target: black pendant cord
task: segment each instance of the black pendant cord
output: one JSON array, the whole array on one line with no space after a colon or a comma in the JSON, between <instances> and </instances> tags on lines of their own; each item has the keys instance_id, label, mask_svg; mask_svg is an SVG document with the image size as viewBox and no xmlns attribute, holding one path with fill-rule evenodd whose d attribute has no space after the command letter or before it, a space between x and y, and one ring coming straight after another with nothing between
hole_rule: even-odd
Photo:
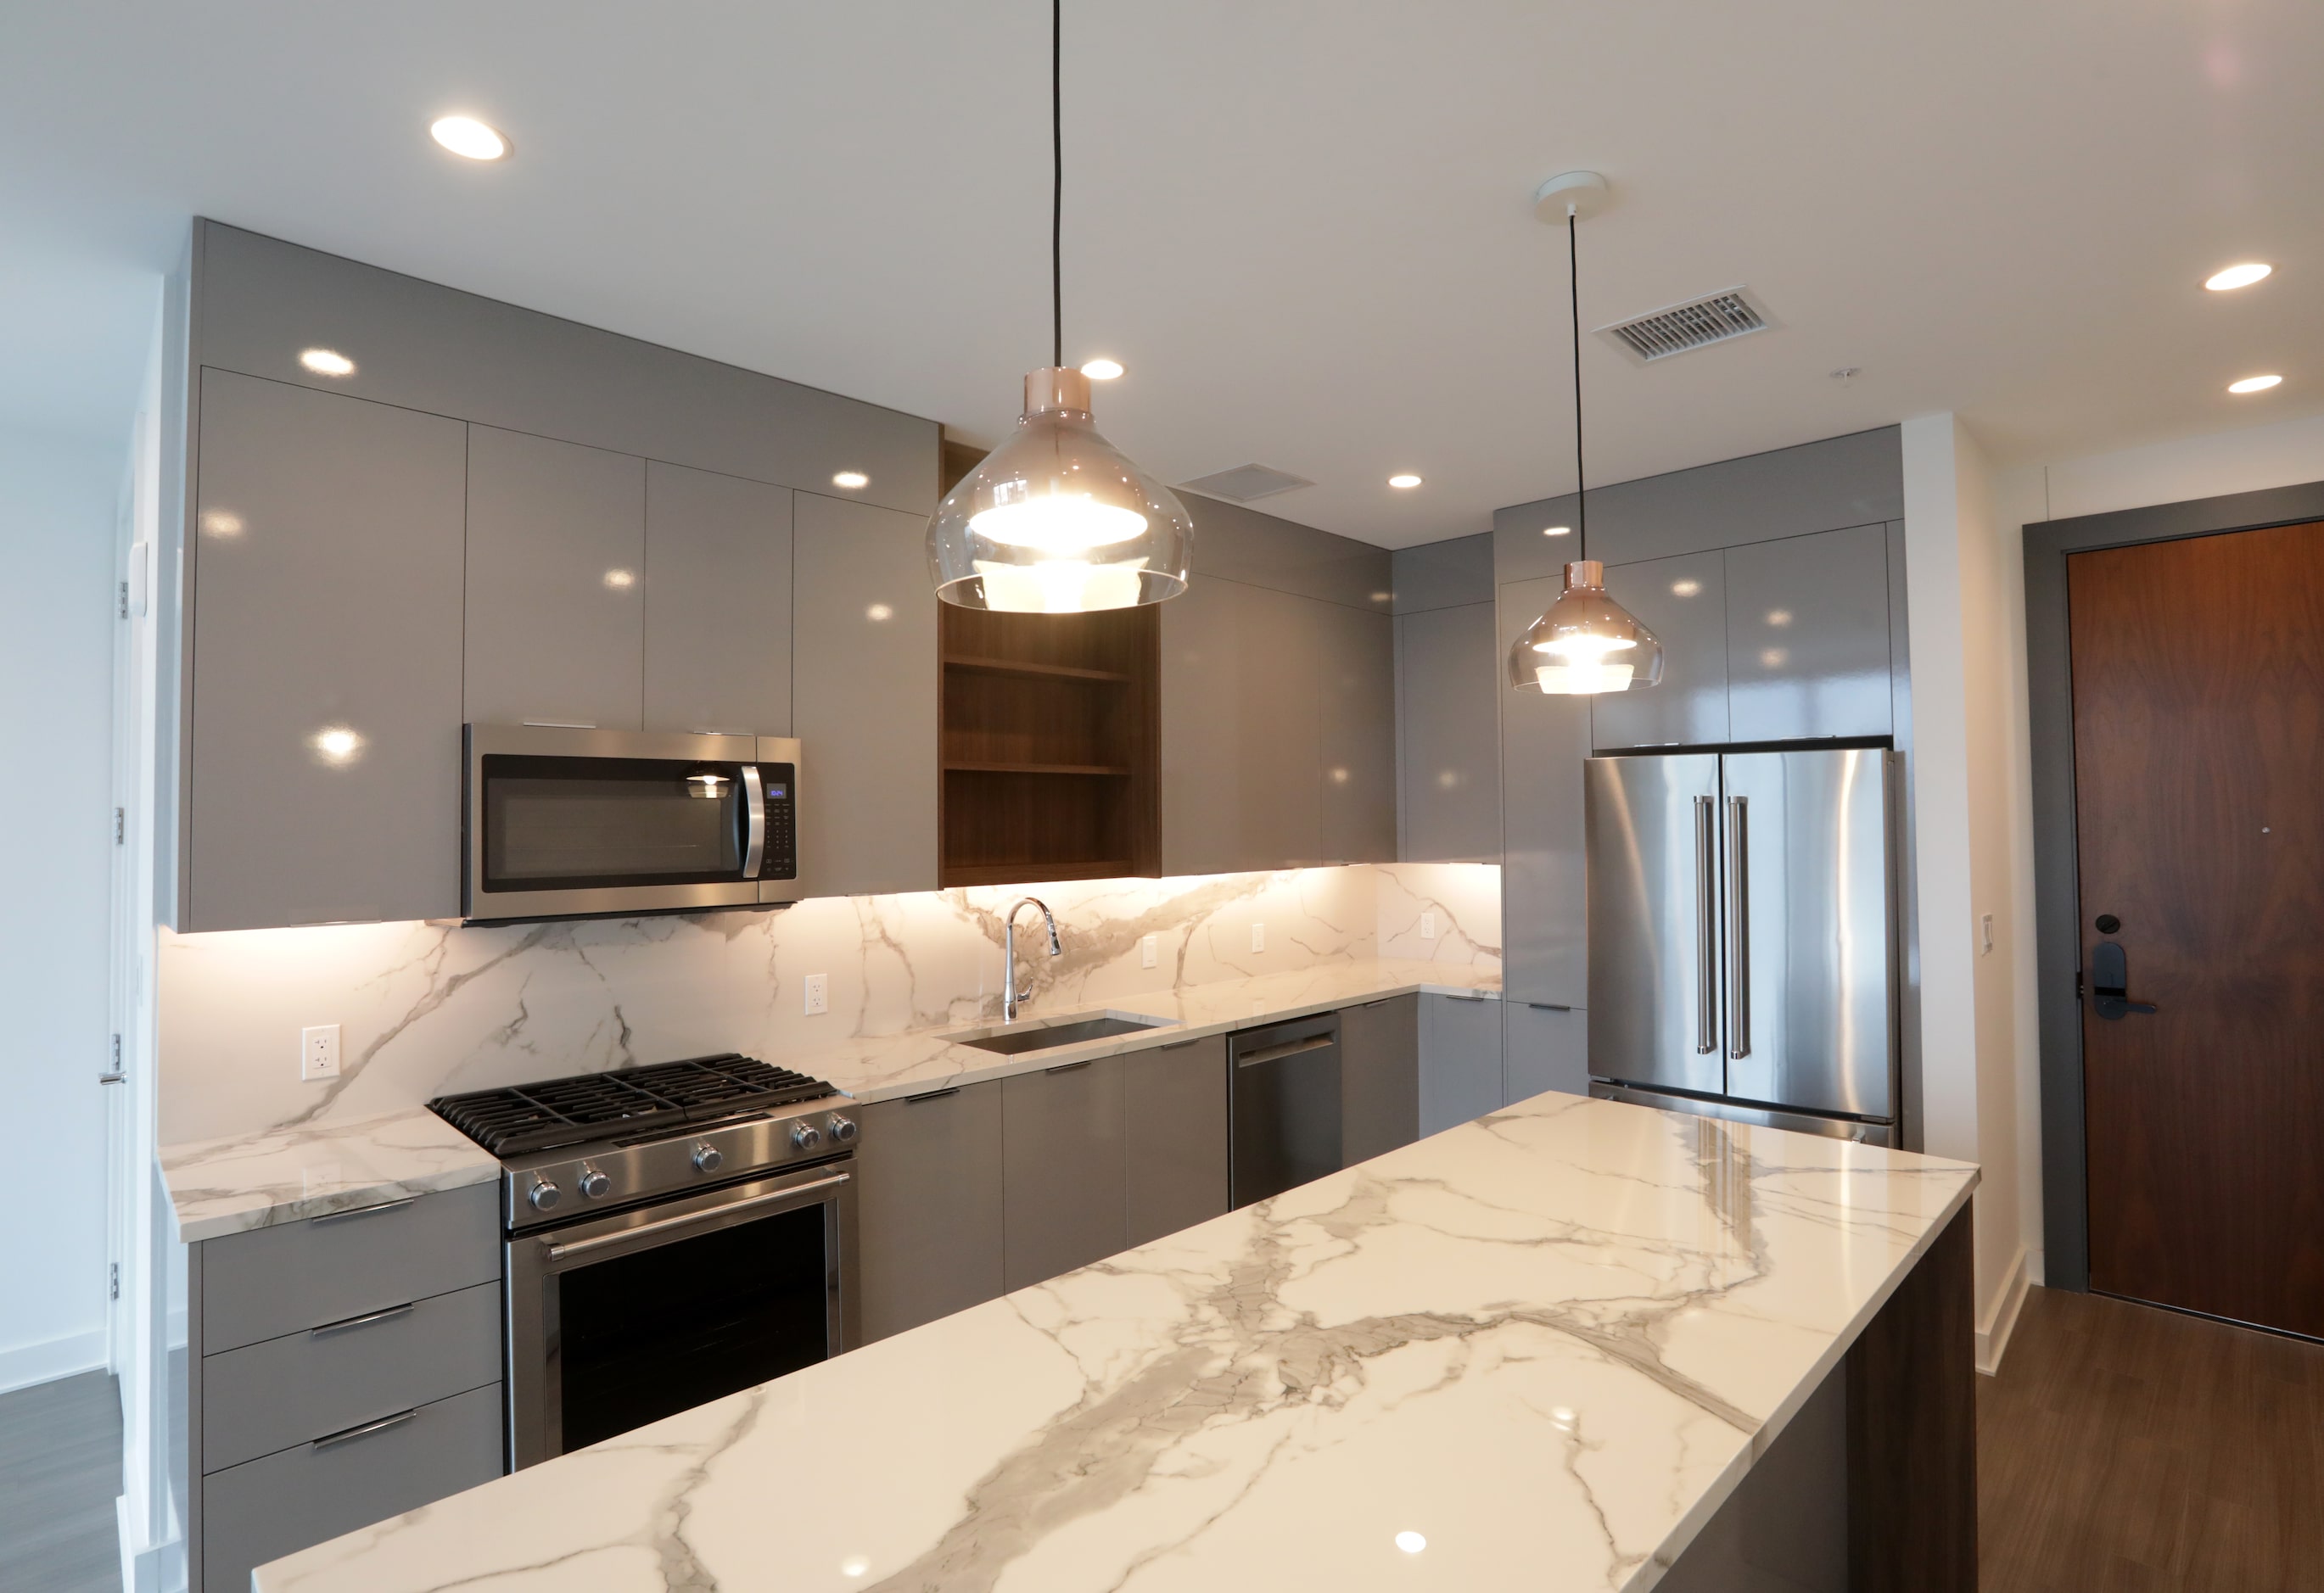
<instances>
[{"instance_id":1,"label":"black pendant cord","mask_svg":"<svg viewBox=\"0 0 2324 1593\"><path fill-rule=\"evenodd\" d=\"M1052 0L1053 208L1052 266L1053 270L1053 365L1062 368L1062 158L1061 0Z\"/></svg>"},{"instance_id":2,"label":"black pendant cord","mask_svg":"<svg viewBox=\"0 0 2324 1593\"><path fill-rule=\"evenodd\" d=\"M1569 204L1569 275L1572 319L1573 386L1575 403L1574 428L1577 482L1577 557L1587 560L1586 493L1584 490L1582 451L1582 415L1580 329L1578 297L1578 254L1575 209Z\"/></svg>"}]
</instances>

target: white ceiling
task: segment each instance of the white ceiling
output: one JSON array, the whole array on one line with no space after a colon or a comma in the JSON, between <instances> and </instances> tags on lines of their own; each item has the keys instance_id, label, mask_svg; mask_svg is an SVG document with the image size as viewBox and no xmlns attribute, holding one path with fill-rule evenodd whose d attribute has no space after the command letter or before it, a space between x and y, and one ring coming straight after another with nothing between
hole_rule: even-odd
<instances>
[{"instance_id":1,"label":"white ceiling","mask_svg":"<svg viewBox=\"0 0 2324 1593\"><path fill-rule=\"evenodd\" d=\"M1758 292L1782 329L1641 370L1594 338L1584 350L1592 480L1617 481L1953 408L2006 463L2324 410L2324 7L2310 0L1635 1L1626 5L1385 0L1067 0L1067 357L1116 355L1130 375L1100 391L1100 426L1157 474L1177 481L1255 460L1318 482L1264 508L1392 547L1483 529L1492 508L1572 489L1563 236L1531 218L1533 187L1573 166L1606 171L1618 202L1582 234L1583 318L1591 326L1739 282ZM118 437L142 367L156 272L194 212L924 415L989 441L1014 417L1021 372L1047 361L1047 8L1033 0L980 4L402 0L389 7L283 0L13 0L0 10L0 424ZM513 137L512 160L478 167L436 150L424 125L452 109L480 115ZM2249 256L2279 262L2273 280L2236 296L2200 290L2209 270ZM2272 395L2230 400L2226 381L2261 369L2288 376ZM1383 485L1402 468L1428 478L1412 493Z\"/></svg>"}]
</instances>

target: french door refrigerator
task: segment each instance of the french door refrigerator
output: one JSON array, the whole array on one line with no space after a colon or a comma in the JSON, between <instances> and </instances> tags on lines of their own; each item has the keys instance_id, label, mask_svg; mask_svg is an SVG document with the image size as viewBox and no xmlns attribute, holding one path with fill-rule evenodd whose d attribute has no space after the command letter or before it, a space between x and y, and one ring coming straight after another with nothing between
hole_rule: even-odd
<instances>
[{"instance_id":1,"label":"french door refrigerator","mask_svg":"<svg viewBox=\"0 0 2324 1593\"><path fill-rule=\"evenodd\" d=\"M1894 754L1868 749L1600 756L1585 763L1590 1071L1593 1095L1887 1145L1898 1144L1898 917L1895 890Z\"/></svg>"}]
</instances>

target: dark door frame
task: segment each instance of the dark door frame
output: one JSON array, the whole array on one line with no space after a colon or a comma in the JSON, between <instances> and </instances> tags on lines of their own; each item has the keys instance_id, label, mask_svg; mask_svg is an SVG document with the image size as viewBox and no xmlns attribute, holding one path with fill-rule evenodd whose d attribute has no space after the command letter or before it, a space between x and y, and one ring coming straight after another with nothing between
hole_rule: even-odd
<instances>
[{"instance_id":1,"label":"dark door frame","mask_svg":"<svg viewBox=\"0 0 2324 1593\"><path fill-rule=\"evenodd\" d=\"M2079 894L2066 560L2073 553L2324 520L2324 481L2299 485L2026 524L2024 543L2035 907L2045 1285L2079 1292L2089 1288L2089 1241L2080 955Z\"/></svg>"}]
</instances>

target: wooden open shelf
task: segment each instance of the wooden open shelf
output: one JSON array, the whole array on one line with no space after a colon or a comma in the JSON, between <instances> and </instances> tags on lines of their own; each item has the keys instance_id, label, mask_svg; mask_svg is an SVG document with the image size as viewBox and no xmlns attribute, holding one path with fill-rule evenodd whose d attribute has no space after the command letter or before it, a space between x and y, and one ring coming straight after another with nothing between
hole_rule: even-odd
<instances>
[{"instance_id":1,"label":"wooden open shelf","mask_svg":"<svg viewBox=\"0 0 2324 1593\"><path fill-rule=\"evenodd\" d=\"M1091 668L1062 664L963 655L945 657L943 660L945 668L1016 676L1049 677L1128 684L1133 677L1129 673L1118 670Z\"/></svg>"}]
</instances>

